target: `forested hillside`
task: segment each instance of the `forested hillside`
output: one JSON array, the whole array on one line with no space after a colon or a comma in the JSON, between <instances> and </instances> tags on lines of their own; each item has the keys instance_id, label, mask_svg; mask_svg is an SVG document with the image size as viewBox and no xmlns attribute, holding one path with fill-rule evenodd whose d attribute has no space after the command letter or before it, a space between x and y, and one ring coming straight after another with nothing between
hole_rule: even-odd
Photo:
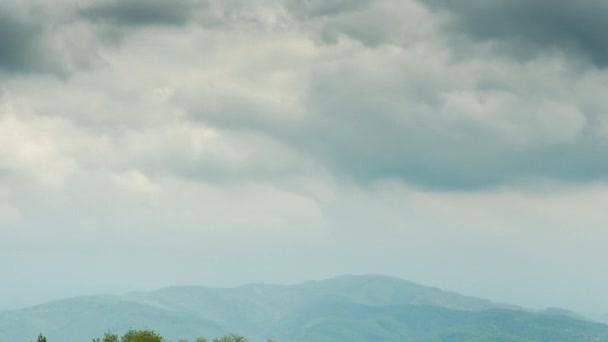
<instances>
[{"instance_id":1,"label":"forested hillside","mask_svg":"<svg viewBox=\"0 0 608 342\"><path fill-rule=\"evenodd\" d=\"M323 281L309 282L291 286L261 285L250 285L234 288L174 287L151 292L132 293L120 296L95 296L66 299L20 310L0 313L0 342L31 341L41 332L52 342L79 342L102 336L108 331L120 333L134 329L152 329L168 340L188 339L192 341L200 337L227 336L236 332L251 342L264 342L268 339L287 342L380 341L608 341L608 326L586 320L564 310L532 311L418 285L404 280L381 276L345 276Z\"/></svg>"}]
</instances>

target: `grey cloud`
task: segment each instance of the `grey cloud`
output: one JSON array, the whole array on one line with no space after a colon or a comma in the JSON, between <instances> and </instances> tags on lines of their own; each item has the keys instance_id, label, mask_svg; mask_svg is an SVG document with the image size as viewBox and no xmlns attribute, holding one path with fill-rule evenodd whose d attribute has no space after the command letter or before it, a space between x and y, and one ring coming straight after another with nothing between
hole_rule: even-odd
<instances>
[{"instance_id":1,"label":"grey cloud","mask_svg":"<svg viewBox=\"0 0 608 342\"><path fill-rule=\"evenodd\" d=\"M310 84L301 100L305 117L292 119L263 104L228 98L221 100L223 107L210 108L199 104L189 111L194 117L227 130L245 131L267 134L325 165L338 176L365 183L386 179L397 179L426 188L475 190L516 184L541 179L555 179L566 182L582 183L608 179L608 162L601 156L608 147L606 140L598 137L592 132L594 115L601 115L601 111L587 109L581 92L587 91L566 73L559 82L572 85L568 95L562 95L563 86L556 90L540 89L537 93L516 85L528 76L522 71L511 71L499 77L483 69L483 62L476 61L477 74L455 64L447 70L419 59L401 62L383 61L381 52L377 52L376 64L363 66L355 62L335 62L330 66L317 65L310 76ZM473 106L482 106L477 114L474 108L456 108L450 101L450 96L459 96L463 93L471 93ZM501 98L511 99L493 107L483 104ZM529 82L551 83L539 73ZM514 136L501 134L501 119ZM489 81L504 85L488 90ZM542 105L545 101L552 102L551 106ZM560 111L570 110L564 117ZM209 99L199 98L203 103ZM538 120L547 120L539 125Z\"/></svg>"},{"instance_id":2,"label":"grey cloud","mask_svg":"<svg viewBox=\"0 0 608 342\"><path fill-rule=\"evenodd\" d=\"M150 159L146 170L173 168L176 173L212 181L231 180L239 178L271 179L303 169L316 171L315 166L322 165L337 175L365 182L392 178L429 188L452 189L475 189L499 186L539 178L553 178L566 181L583 182L608 179L608 165L600 155L608 145L588 132L594 115L602 116L605 103L596 103L593 110L584 100L586 89L577 89L575 76L567 71L552 80L545 77L552 69L544 70L527 82L522 80L538 69L521 69L504 61L496 68L506 70L497 74L494 63L484 64L483 58L472 53L467 63L446 64L446 60L432 55L446 50L434 36L420 36L424 43L409 50L407 46L382 46L387 29L373 39L360 38L364 45L347 41L342 46L311 45L319 59L296 62L281 59L294 57L289 53L268 53L261 55L238 55L230 69L256 71L247 77L259 77L261 84L275 70L288 75L301 72L307 86L298 88L296 105L301 114L292 116L270 99L279 95L280 89L257 90L248 95L231 87L203 88L190 85L190 89L173 96L173 103L196 120L221 128L221 134L229 137L227 156L236 151L241 159L231 162L195 154L180 159L180 151L191 151L191 146L185 143L170 154L174 159ZM82 11L105 15L104 20L122 20L124 25L177 24L184 21L161 20L145 13L138 19L128 19L143 2L131 0L125 2L99 3ZM336 0L330 9L311 11L336 18L324 18L321 22L338 23L340 17L350 24L358 18L368 18L372 24L382 20L378 14L394 7L368 7L362 2L354 7ZM471 95L471 107L453 108L449 102L449 96ZM560 117L551 118L562 106L573 106L573 122L560 122ZM234 53L227 47L217 59L210 59L204 63L222 69L222 57ZM175 45L170 48L185 54L201 53L195 47ZM170 18L193 6L194 2L186 1L170 4L179 8ZM306 26L306 33L321 34L330 26ZM511 99L492 108L486 108L483 102L502 98ZM160 13L169 3L151 2L154 13ZM223 79L235 76L227 73L212 82L239 82L243 79ZM496 126L504 123L507 128L515 137L504 137ZM546 121L540 129L533 128L538 115ZM390 22L396 31L408 31L397 22ZM249 60L258 61L272 58L272 63L248 64ZM205 47L207 56L214 55L213 47ZM177 70L172 77L195 69ZM519 136L533 141L520 145ZM557 90L543 89L550 84L557 84ZM555 105L547 107L539 105L544 101ZM546 141L542 134L556 135ZM273 156L280 156L280 162L273 162ZM108 14L121 14L117 19ZM285 43L277 37L277 44ZM143 112L139 107L132 112ZM581 125L575 132L572 127Z\"/></svg>"},{"instance_id":3,"label":"grey cloud","mask_svg":"<svg viewBox=\"0 0 608 342\"><path fill-rule=\"evenodd\" d=\"M608 179L608 163L601 156L608 145L595 142L578 142L551 145L522 149L513 148L512 144L492 135L492 130L461 119L456 123L449 123L436 116L433 124L420 120L420 116L434 117L433 110L441 111L441 102L429 111L421 110L422 105L411 103L412 109L383 107L375 98L365 98L365 94L347 95L351 104L344 106L339 99L327 101L326 91L318 90L311 99L323 117L313 122L305 129L291 132L291 139L297 139L293 144L303 147L320 158L342 177L347 177L363 182L376 181L384 179L400 179L407 183L438 190L461 189L471 190L503 186L533 179L551 178L569 182L587 182Z\"/></svg>"},{"instance_id":4,"label":"grey cloud","mask_svg":"<svg viewBox=\"0 0 608 342\"><path fill-rule=\"evenodd\" d=\"M540 175L543 171L554 174L562 170L534 169L517 158L534 160L533 156L508 155L508 148L495 141L486 133L470 129L468 140L460 141L451 138L429 126L421 126L403 119L411 114L382 104L377 94L366 93L363 89L354 89L344 85L341 95L336 89L341 86L319 80L306 100L308 109L315 114L303 120L291 122L287 120L269 120L251 105L241 104L237 110L233 104L214 113L200 109L193 114L200 119L224 129L267 134L327 166L340 178L348 178L365 183L385 179L398 179L427 188L448 189L472 189L496 186L536 173Z\"/></svg>"},{"instance_id":5,"label":"grey cloud","mask_svg":"<svg viewBox=\"0 0 608 342\"><path fill-rule=\"evenodd\" d=\"M317 27L315 34L316 40L329 44L333 44L345 37L357 41L371 48L386 44L400 46L407 45L413 37L418 35L426 29L432 19L427 8L417 3L408 1L395 1L391 0L375 1L365 0L345 2L340 0L325 2L292 2L288 1L285 5L295 17Z\"/></svg>"},{"instance_id":6,"label":"grey cloud","mask_svg":"<svg viewBox=\"0 0 608 342\"><path fill-rule=\"evenodd\" d=\"M299 0L285 0L285 5L289 11L299 18L308 18L317 17L334 16L340 14L357 10L370 4L373 1L367 0L307 0L303 1Z\"/></svg>"},{"instance_id":7,"label":"grey cloud","mask_svg":"<svg viewBox=\"0 0 608 342\"><path fill-rule=\"evenodd\" d=\"M508 45L508 49L501 50L501 52L515 54L520 58L531 58L548 49L556 49L564 53L584 54L595 66L602 68L608 66L608 42L605 38L605 34L608 30L608 23L605 19L608 14L608 2L599 0L583 0L579 1L559 0L539 0L535 1L517 0L497 0L485 1L481 0L465 1L433 0L420 1L437 10L446 10L453 15L448 29L464 33L474 40L500 42Z\"/></svg>"},{"instance_id":8,"label":"grey cloud","mask_svg":"<svg viewBox=\"0 0 608 342\"><path fill-rule=\"evenodd\" d=\"M571 144L561 144L521 150L517 150L496 138L492 137L491 133L464 127L457 132L467 138L455 138L435 127L427 127L401 122L398 118L372 110L355 112L343 107L347 112L327 118L319 117L298 125L278 125L270 129L267 133L299 150L304 155L312 156L328 167L340 178L346 178L365 183L388 179L398 179L410 184L437 190L472 190L512 185L529 180L550 178L573 183L608 180L608 163L603 156L608 144L576 142ZM239 130L254 130L270 125L263 123L248 125L237 125L229 120L222 120L213 124ZM336 113L325 107L322 114L329 116ZM361 101L355 103L363 106L370 105Z\"/></svg>"},{"instance_id":9,"label":"grey cloud","mask_svg":"<svg viewBox=\"0 0 608 342\"><path fill-rule=\"evenodd\" d=\"M395 84L367 84L353 72L350 76L343 74L338 78L320 77L316 80L308 99L311 109L319 113L319 118L306 130L290 134L299 138L295 145L305 146L344 176L366 182L384 179L398 179L427 188L442 189L479 189L497 187L546 178L570 182L590 182L608 179L608 159L601 157L608 148L607 142L595 138L583 128L579 137L567 142L540 142L519 149L517 139L505 139L475 118L459 117L441 95L456 89L444 89L438 84L427 84L421 79L408 80L406 75ZM513 113L531 112L534 105L527 104L524 96L518 95L517 102L504 110ZM534 115L524 114L523 121L517 124L517 129L522 131L535 120ZM562 131L567 130L556 116L551 125ZM546 108L542 115L553 116L552 109ZM485 92L480 88L472 90L478 94Z\"/></svg>"},{"instance_id":10,"label":"grey cloud","mask_svg":"<svg viewBox=\"0 0 608 342\"><path fill-rule=\"evenodd\" d=\"M386 43L399 43L401 33L399 29L401 25L399 21L404 18L384 11L374 10L371 11L357 12L351 12L339 17L335 17L325 23L320 33L322 41L329 43L334 43L339 40L340 36L347 36L368 46L373 47Z\"/></svg>"},{"instance_id":11,"label":"grey cloud","mask_svg":"<svg viewBox=\"0 0 608 342\"><path fill-rule=\"evenodd\" d=\"M45 71L50 71L56 67L55 63L52 58L53 56L48 54L45 48L43 36L44 30L42 26L34 21L33 18L26 18L16 13L15 9L10 9L5 6L0 6L0 69L10 73L23 73Z\"/></svg>"},{"instance_id":12,"label":"grey cloud","mask_svg":"<svg viewBox=\"0 0 608 342\"><path fill-rule=\"evenodd\" d=\"M192 0L179 0L175 1L153 0L110 0L96 3L81 10L81 15L90 20L101 22L106 22L110 24L131 27L157 25L182 26L192 19L193 13L198 7L203 5L202 1Z\"/></svg>"}]
</instances>

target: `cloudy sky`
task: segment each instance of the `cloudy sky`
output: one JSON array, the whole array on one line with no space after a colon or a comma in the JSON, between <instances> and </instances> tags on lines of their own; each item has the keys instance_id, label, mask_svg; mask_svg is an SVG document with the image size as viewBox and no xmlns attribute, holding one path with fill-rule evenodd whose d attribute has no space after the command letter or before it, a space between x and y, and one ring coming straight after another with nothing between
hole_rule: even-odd
<instances>
[{"instance_id":1,"label":"cloudy sky","mask_svg":"<svg viewBox=\"0 0 608 342\"><path fill-rule=\"evenodd\" d=\"M468 294L533 307L559 306L586 312L608 312L606 261L608 257L608 100L605 96L608 83L608 2L601 0L467 0L25 0L1 0L0 13L0 310L74 295L147 289L179 284L229 286L252 282L290 283L353 273L383 273Z\"/></svg>"}]
</instances>

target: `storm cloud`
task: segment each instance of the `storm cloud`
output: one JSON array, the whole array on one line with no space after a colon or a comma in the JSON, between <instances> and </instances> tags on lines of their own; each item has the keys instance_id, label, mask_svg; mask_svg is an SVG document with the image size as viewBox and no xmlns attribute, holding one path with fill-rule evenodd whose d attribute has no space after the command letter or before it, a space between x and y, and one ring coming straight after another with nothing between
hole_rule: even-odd
<instances>
[{"instance_id":1,"label":"storm cloud","mask_svg":"<svg viewBox=\"0 0 608 342\"><path fill-rule=\"evenodd\" d=\"M20 13L9 5L0 5L0 69L6 72L13 73L38 72L48 71L53 68L54 61L46 53L44 35L44 28L37 20L37 18Z\"/></svg>"},{"instance_id":2,"label":"storm cloud","mask_svg":"<svg viewBox=\"0 0 608 342\"><path fill-rule=\"evenodd\" d=\"M114 0L104 0L91 3L79 12L86 18L90 20L102 22L112 25L117 25L131 27L157 25L182 26L186 24L192 17L194 11L204 4L201 0L188 0L168 1L156 0L152 1L142 0L128 0L124 1Z\"/></svg>"},{"instance_id":3,"label":"storm cloud","mask_svg":"<svg viewBox=\"0 0 608 342\"><path fill-rule=\"evenodd\" d=\"M608 3L600 0L569 1L565 0L544 0L536 1L514 0L469 1L430 0L421 2L429 4L432 8L449 11L453 16L448 29L464 33L475 41L504 43L508 46L500 52L514 54L522 58L531 58L550 49L573 55L581 54L596 66L604 69L608 64L608 43L605 38L605 33L608 29L608 24L605 19L608 14Z\"/></svg>"},{"instance_id":4,"label":"storm cloud","mask_svg":"<svg viewBox=\"0 0 608 342\"><path fill-rule=\"evenodd\" d=\"M306 92L297 95L296 109L281 109L262 98L235 97L229 93L208 96L179 91L176 97L190 117L227 130L262 132L316 160L340 176L363 183L395 178L425 188L476 190L514 185L532 180L547 179L578 183L589 183L606 179L608 163L600 156L606 147L605 116L601 85L606 75L600 72L593 75L579 72L566 55L550 55L521 62L493 56L493 52L473 49L465 61L454 57L453 41L444 35L444 21L411 4L401 6L381 4L357 11L345 10L319 20L308 19L308 25L318 24L317 31L310 33L315 39L330 27L350 26L349 20L378 23L371 19L382 13L383 22L397 23L393 20L407 12L413 19L400 25L393 24L393 31L409 33L405 35L382 34L377 40L367 40L346 29L337 31L334 43L322 46L312 64L297 57L287 60L290 51L273 51L273 58L283 61L270 72L306 80ZM415 21L428 24L410 26ZM421 37L437 39L421 42ZM293 69L304 66L305 73ZM435 28L427 26L435 20ZM271 58L270 53L259 58ZM290 110L303 114L288 114ZM223 103L216 102L225 95Z\"/></svg>"}]
</instances>

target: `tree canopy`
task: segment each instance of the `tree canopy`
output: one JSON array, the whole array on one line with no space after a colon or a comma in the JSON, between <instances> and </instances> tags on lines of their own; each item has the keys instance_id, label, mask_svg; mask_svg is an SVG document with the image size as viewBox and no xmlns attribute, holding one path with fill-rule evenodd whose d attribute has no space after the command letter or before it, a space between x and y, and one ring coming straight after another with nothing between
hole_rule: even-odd
<instances>
[{"instance_id":1,"label":"tree canopy","mask_svg":"<svg viewBox=\"0 0 608 342\"><path fill-rule=\"evenodd\" d=\"M145 329L143 330L138 330L130 329L119 339L118 335L110 332L105 333L103 338L98 338L91 340L94 342L164 342L172 342L165 339L159 334L152 330ZM221 337L217 337L210 340L204 337L200 337L191 342L248 342L245 337L235 334L231 334ZM181 339L177 342L189 342L187 339ZM39 338L38 342L46 342L46 339L42 340Z\"/></svg>"},{"instance_id":2,"label":"tree canopy","mask_svg":"<svg viewBox=\"0 0 608 342\"><path fill-rule=\"evenodd\" d=\"M91 342L166 342L172 342L165 339L159 334L152 330L147 329L141 330L129 329L120 339L117 334L110 332L106 332L102 338L93 338ZM235 334L232 334L221 337L212 338L211 342L248 342L245 337ZM191 342L209 342L211 341L204 337L200 337ZM41 334L38 335L37 342L47 342L47 338ZM181 339L176 342L189 342L189 340ZM271 340L267 340L270 342L275 342Z\"/></svg>"}]
</instances>

